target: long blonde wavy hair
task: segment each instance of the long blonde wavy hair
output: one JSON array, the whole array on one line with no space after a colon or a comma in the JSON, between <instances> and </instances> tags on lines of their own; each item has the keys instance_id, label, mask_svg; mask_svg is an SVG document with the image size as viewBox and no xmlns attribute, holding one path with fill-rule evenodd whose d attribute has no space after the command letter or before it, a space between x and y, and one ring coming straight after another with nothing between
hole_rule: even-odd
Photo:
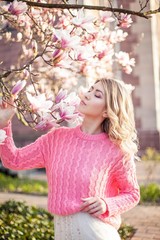
<instances>
[{"instance_id":1,"label":"long blonde wavy hair","mask_svg":"<svg viewBox=\"0 0 160 240\"><path fill-rule=\"evenodd\" d=\"M136 155L136 154L138 150L138 145L137 132L135 127L135 123L133 106L131 93L133 89L132 85L126 84L122 81L114 79L108 79L104 78L97 81L95 82L101 82L104 88L105 92L105 99L106 103L107 117L102 123L102 127L103 131L107 133L110 139L121 148L123 152L128 154L130 155L132 154Z\"/></svg>"}]
</instances>

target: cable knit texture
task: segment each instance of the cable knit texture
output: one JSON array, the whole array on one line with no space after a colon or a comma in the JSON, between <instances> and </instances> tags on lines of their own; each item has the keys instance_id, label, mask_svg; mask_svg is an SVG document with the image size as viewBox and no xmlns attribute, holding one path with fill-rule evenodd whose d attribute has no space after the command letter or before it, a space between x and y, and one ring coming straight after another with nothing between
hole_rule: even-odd
<instances>
[{"instance_id":1,"label":"cable knit texture","mask_svg":"<svg viewBox=\"0 0 160 240\"><path fill-rule=\"evenodd\" d=\"M137 183L135 165L133 158L126 157L118 147L110 141L106 133L102 133L93 135L82 132L80 126L73 128L62 127L51 131L37 139L35 142L22 148L16 148L13 141L12 136L11 124L4 129L8 136L5 141L4 144L0 145L0 152L3 165L8 168L16 170L21 170L37 168L46 168L46 172L48 181L48 210L52 213L58 215L69 215L80 211L80 206L82 203L81 198L97 196L103 199L106 203L108 208L107 212L99 216L101 220L112 225L117 229L118 229L121 223L120 214L134 207L139 202L139 187Z\"/></svg>"}]
</instances>

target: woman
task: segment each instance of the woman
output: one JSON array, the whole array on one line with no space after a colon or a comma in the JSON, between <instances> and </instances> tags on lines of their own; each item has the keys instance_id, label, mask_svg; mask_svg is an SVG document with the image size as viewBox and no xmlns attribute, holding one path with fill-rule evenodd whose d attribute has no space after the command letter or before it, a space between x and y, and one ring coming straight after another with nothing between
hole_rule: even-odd
<instances>
[{"instance_id":1,"label":"woman","mask_svg":"<svg viewBox=\"0 0 160 240\"><path fill-rule=\"evenodd\" d=\"M132 102L131 97L131 90L122 81L106 79L100 79L81 98L81 102L77 110L82 113L84 117L82 124L74 128L69 128L63 127L53 130L42 136L33 143L20 149L16 148L12 140L11 125L10 120L13 114L13 109L8 106L1 107L1 112L3 112L3 119L0 123L1 128L3 127L8 136L1 148L1 158L5 167L17 170L37 168L41 168L45 167L48 181L48 210L54 214L55 230L55 240L116 240L120 239L117 231L121 223L120 214L134 207L139 202L139 187L137 183L135 169L134 156L137 152L136 135Z\"/></svg>"}]
</instances>

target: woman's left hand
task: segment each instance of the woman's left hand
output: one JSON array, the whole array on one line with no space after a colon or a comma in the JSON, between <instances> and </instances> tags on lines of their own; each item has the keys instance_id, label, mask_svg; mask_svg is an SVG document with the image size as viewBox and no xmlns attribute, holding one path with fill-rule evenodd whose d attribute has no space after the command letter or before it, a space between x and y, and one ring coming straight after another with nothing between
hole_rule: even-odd
<instances>
[{"instance_id":1,"label":"woman's left hand","mask_svg":"<svg viewBox=\"0 0 160 240\"><path fill-rule=\"evenodd\" d=\"M81 211L86 212L97 217L102 214L103 214L108 210L107 207L106 203L101 198L97 197L90 197L88 198L82 198L83 203L82 203L81 207Z\"/></svg>"}]
</instances>

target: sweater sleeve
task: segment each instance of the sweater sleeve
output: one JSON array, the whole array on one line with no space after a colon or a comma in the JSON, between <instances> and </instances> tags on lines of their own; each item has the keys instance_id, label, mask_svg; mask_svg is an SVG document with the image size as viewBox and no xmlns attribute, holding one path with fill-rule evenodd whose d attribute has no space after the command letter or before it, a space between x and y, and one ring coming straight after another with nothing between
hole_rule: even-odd
<instances>
[{"instance_id":1,"label":"sweater sleeve","mask_svg":"<svg viewBox=\"0 0 160 240\"><path fill-rule=\"evenodd\" d=\"M133 156L131 159L125 159L125 157L123 163L120 167L120 164L116 172L115 180L119 193L117 196L105 198L103 199L105 202L108 208L107 212L101 215L101 218L104 218L109 217L114 215L118 215L123 213L134 207L134 206L138 204L140 197L140 193L139 186L137 180L136 173L136 169L135 164Z\"/></svg>"},{"instance_id":2,"label":"sweater sleeve","mask_svg":"<svg viewBox=\"0 0 160 240\"><path fill-rule=\"evenodd\" d=\"M0 157L4 167L9 168L13 170L24 170L36 168L42 168L46 167L47 157L48 159L50 149L49 145L49 141L52 141L53 135L53 131L41 136L33 143L21 148L17 148L14 143L12 136L12 132L11 123L6 127L2 129L6 131L7 136L3 144L0 145Z\"/></svg>"}]
</instances>

